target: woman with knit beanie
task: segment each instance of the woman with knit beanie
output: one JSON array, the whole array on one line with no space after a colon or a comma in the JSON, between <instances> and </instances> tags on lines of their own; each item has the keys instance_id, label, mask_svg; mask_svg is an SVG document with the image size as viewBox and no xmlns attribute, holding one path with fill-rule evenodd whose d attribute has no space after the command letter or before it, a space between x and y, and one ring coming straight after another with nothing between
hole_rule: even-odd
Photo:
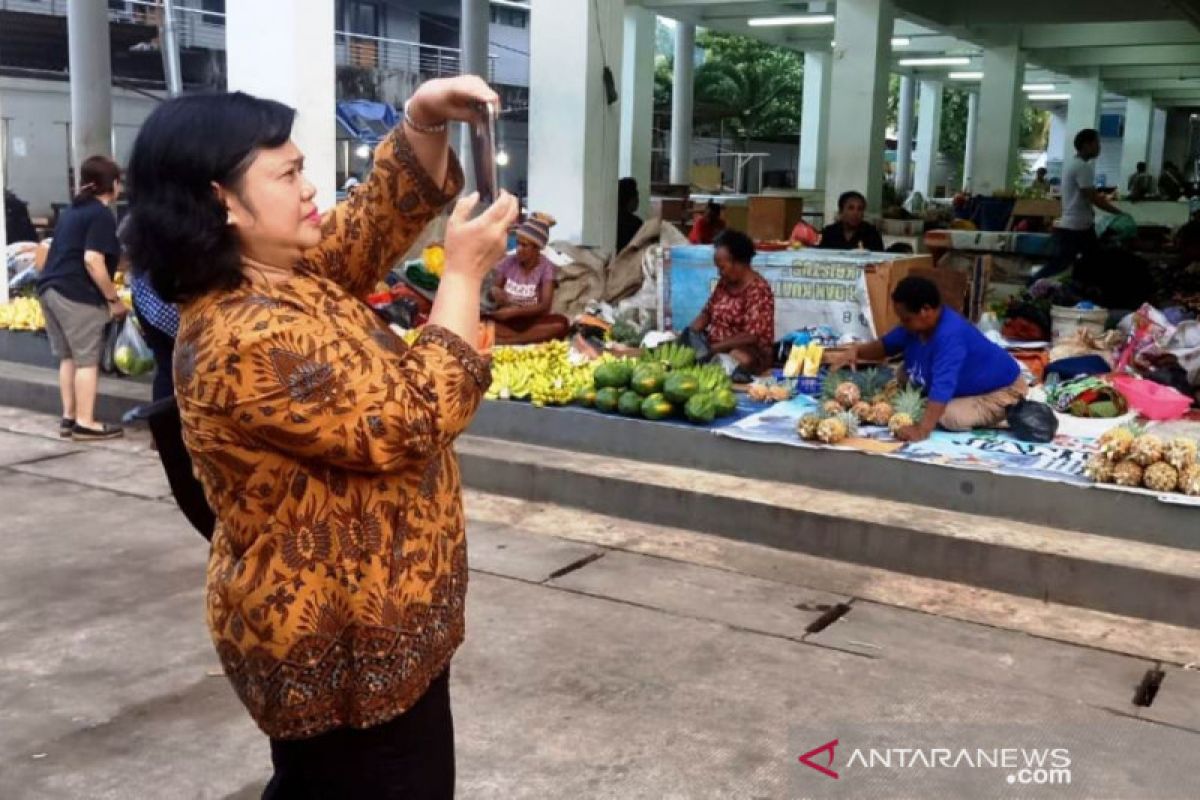
<instances>
[{"instance_id":1,"label":"woman with knit beanie","mask_svg":"<svg viewBox=\"0 0 1200 800\"><path fill-rule=\"evenodd\" d=\"M491 294L498 307L490 316L495 321L496 343L501 344L530 344L561 338L567 334L570 323L566 317L551 313L555 284L555 269L553 264L541 254L549 239L549 230L555 223L554 217L541 212L533 212L516 230L518 243L515 253L505 258L495 269L495 279Z\"/></svg>"}]
</instances>

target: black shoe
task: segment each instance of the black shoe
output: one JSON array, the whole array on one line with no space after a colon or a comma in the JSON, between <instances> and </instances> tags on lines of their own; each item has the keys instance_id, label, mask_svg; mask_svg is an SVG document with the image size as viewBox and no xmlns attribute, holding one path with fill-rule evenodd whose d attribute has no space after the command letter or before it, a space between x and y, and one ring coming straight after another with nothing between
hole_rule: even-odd
<instances>
[{"instance_id":1,"label":"black shoe","mask_svg":"<svg viewBox=\"0 0 1200 800\"><path fill-rule=\"evenodd\" d=\"M75 426L75 421L65 417L60 420L59 436L63 438L70 438Z\"/></svg>"},{"instance_id":2,"label":"black shoe","mask_svg":"<svg viewBox=\"0 0 1200 800\"><path fill-rule=\"evenodd\" d=\"M110 425L106 423L102 423L99 428L87 428L77 424L74 425L71 432L71 438L75 441L95 441L115 439L123 437L123 429L117 426Z\"/></svg>"},{"instance_id":3,"label":"black shoe","mask_svg":"<svg viewBox=\"0 0 1200 800\"><path fill-rule=\"evenodd\" d=\"M737 367L732 374L731 379L734 384L739 384L743 385L752 383L754 379L752 375L742 367Z\"/></svg>"}]
</instances>

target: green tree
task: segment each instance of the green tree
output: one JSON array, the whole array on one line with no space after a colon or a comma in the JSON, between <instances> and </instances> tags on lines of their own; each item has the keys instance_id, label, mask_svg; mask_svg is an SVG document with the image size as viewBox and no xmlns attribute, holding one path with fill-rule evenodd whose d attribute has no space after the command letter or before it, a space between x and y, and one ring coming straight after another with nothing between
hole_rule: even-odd
<instances>
[{"instance_id":1,"label":"green tree","mask_svg":"<svg viewBox=\"0 0 1200 800\"><path fill-rule=\"evenodd\" d=\"M799 131L803 85L803 56L797 52L771 46L745 36L703 30L697 37L698 46L704 50L704 62L696 69L696 124L699 131L713 134L728 129L744 141L753 138L797 135Z\"/></svg>"}]
</instances>

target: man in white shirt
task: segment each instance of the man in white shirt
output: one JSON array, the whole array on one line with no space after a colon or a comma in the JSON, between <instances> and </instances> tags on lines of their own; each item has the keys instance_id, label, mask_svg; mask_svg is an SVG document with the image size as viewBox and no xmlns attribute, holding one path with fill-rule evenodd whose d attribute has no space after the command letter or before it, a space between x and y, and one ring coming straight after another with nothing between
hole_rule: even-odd
<instances>
[{"instance_id":1,"label":"man in white shirt","mask_svg":"<svg viewBox=\"0 0 1200 800\"><path fill-rule=\"evenodd\" d=\"M1079 259L1086 259L1094 253L1097 243L1094 207L1112 214L1124 213L1095 188L1095 162L1101 151L1100 135L1095 129L1084 129L1077 134L1074 141L1076 155L1065 164L1062 182L1062 215L1055 225L1053 233L1056 257L1036 275L1035 279L1050 277L1072 268Z\"/></svg>"}]
</instances>

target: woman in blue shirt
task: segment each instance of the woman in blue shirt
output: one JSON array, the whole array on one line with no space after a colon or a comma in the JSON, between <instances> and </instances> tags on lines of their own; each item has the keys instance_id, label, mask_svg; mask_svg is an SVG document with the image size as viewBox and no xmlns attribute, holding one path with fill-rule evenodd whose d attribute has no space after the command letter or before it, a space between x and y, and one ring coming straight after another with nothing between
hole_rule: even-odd
<instances>
[{"instance_id":1,"label":"woman in blue shirt","mask_svg":"<svg viewBox=\"0 0 1200 800\"><path fill-rule=\"evenodd\" d=\"M1005 419L1007 409L1024 398L1028 388L1017 363L1005 350L990 340L957 312L943 306L937 285L925 278L910 276L900 281L893 292L892 300L901 324L881 339L852 348L834 367L855 364L859 359L877 361L902 353L908 382L928 394L928 404L920 423L900 430L897 436L907 442L926 439L939 424L946 430L957 431L999 426Z\"/></svg>"}]
</instances>

